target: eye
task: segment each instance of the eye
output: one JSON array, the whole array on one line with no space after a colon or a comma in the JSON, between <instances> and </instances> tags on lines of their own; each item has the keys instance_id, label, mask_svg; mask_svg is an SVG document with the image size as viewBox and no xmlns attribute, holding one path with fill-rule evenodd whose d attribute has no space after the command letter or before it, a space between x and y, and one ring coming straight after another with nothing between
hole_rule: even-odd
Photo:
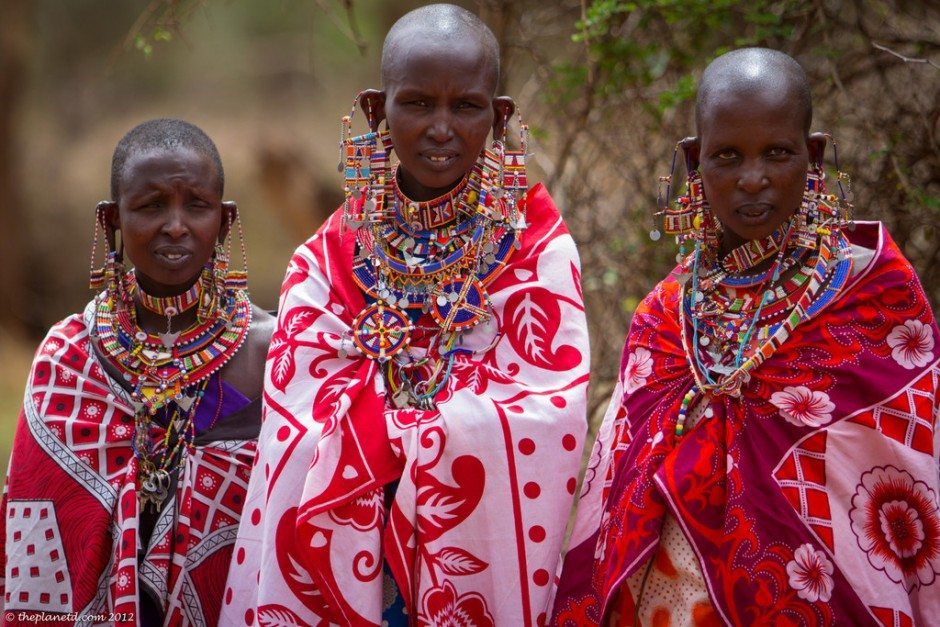
<instances>
[{"instance_id":1,"label":"eye","mask_svg":"<svg viewBox=\"0 0 940 627\"><path fill-rule=\"evenodd\" d=\"M151 200L146 200L140 203L138 207L139 209L148 210L161 210L164 206L163 202L159 199L149 199Z\"/></svg>"},{"instance_id":2,"label":"eye","mask_svg":"<svg viewBox=\"0 0 940 627\"><path fill-rule=\"evenodd\" d=\"M483 108L479 104L469 101L461 101L457 103L456 109L473 110Z\"/></svg>"},{"instance_id":3,"label":"eye","mask_svg":"<svg viewBox=\"0 0 940 627\"><path fill-rule=\"evenodd\" d=\"M406 105L417 108L425 108L428 106L426 100L422 99L414 99L407 102Z\"/></svg>"},{"instance_id":4,"label":"eye","mask_svg":"<svg viewBox=\"0 0 940 627\"><path fill-rule=\"evenodd\" d=\"M718 151L713 154L712 158L719 161L729 161L737 158L738 154L735 150L728 148L730 149L723 149Z\"/></svg>"},{"instance_id":5,"label":"eye","mask_svg":"<svg viewBox=\"0 0 940 627\"><path fill-rule=\"evenodd\" d=\"M767 153L768 156L772 158L783 158L788 156L792 154L790 150L786 148L782 147L772 147Z\"/></svg>"}]
</instances>

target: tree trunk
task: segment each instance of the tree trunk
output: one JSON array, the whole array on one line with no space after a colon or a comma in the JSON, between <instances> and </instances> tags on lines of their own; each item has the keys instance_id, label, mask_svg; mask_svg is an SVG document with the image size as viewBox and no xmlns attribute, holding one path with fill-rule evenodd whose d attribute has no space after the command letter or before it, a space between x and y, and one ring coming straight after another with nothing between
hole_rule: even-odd
<instances>
[{"instance_id":1,"label":"tree trunk","mask_svg":"<svg viewBox=\"0 0 940 627\"><path fill-rule=\"evenodd\" d=\"M23 196L18 169L21 138L16 126L18 104L23 94L29 46L30 13L32 9L30 0L3 0L0 4L0 222L4 235L0 249L0 291L4 295L0 300L0 327L7 333L23 333L29 325L29 314L33 309L26 284L26 261L28 250L27 220L23 213Z\"/></svg>"}]
</instances>

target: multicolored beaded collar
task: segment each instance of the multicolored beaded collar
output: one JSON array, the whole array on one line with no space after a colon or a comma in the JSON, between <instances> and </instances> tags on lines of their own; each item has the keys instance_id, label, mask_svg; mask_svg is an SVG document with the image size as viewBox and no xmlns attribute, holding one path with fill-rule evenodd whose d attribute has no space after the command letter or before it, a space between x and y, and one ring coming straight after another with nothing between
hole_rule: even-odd
<instances>
[{"instance_id":1,"label":"multicolored beaded collar","mask_svg":"<svg viewBox=\"0 0 940 627\"><path fill-rule=\"evenodd\" d=\"M192 448L195 434L194 419L207 382L211 376L225 366L246 340L251 322L251 304L244 290L228 291L222 300L219 314L172 335L170 344L166 333L152 334L137 325L133 300L123 300L106 291L96 299L94 337L108 362L117 370L126 385L131 389L130 399L135 408L134 452L138 462L141 505L152 504L159 507L168 495L171 473L183 463L186 452ZM167 413L162 445L153 439L153 419L160 410ZM132 270L122 278L125 293L141 295ZM196 303L207 289L205 275L193 286ZM168 309L184 302L166 306L167 299L161 299L162 313L169 315Z\"/></svg>"},{"instance_id":2,"label":"multicolored beaded collar","mask_svg":"<svg viewBox=\"0 0 940 627\"><path fill-rule=\"evenodd\" d=\"M431 345L420 358L402 357L402 365L388 374L390 385L400 384L398 391L409 390L408 400L402 393L395 396L408 404L426 404L448 377L458 335L491 318L489 298L485 288L500 272L519 243L525 219L514 221L515 208L496 194L495 173L489 172L497 160L485 150L476 165L452 192L430 201L415 202L407 198L400 188L398 176L393 177L394 206L385 219L360 226L357 231L357 253L353 267L353 278L371 301L355 319L347 339L365 356L384 364L406 353L416 328L432 332ZM430 378L421 381L423 393L412 393L413 385L408 376L427 364ZM422 314L430 314L434 326L416 324Z\"/></svg>"}]
</instances>

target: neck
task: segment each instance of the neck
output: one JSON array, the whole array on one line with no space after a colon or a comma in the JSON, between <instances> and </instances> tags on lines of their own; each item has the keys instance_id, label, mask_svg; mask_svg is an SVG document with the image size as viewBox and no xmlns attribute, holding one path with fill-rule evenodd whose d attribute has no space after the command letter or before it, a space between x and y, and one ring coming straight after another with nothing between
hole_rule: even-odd
<instances>
[{"instance_id":1,"label":"neck","mask_svg":"<svg viewBox=\"0 0 940 627\"><path fill-rule=\"evenodd\" d=\"M128 284L133 300L138 326L149 333L177 332L188 328L198 322L197 309L203 290L201 275L197 275L189 285L182 289L178 286L159 285L152 291L147 286L148 281L144 276L144 285L140 284L140 278L133 274L128 277Z\"/></svg>"},{"instance_id":2,"label":"neck","mask_svg":"<svg viewBox=\"0 0 940 627\"><path fill-rule=\"evenodd\" d=\"M446 195L460 185L461 181L465 180L467 173L462 177L456 180L452 183L442 188L431 188L423 185L400 165L395 176L395 181L397 189L410 200L416 202L423 202L432 201L438 198Z\"/></svg>"},{"instance_id":3,"label":"neck","mask_svg":"<svg viewBox=\"0 0 940 627\"><path fill-rule=\"evenodd\" d=\"M426 201L414 200L402 189L397 172L395 178L395 210L396 218L400 223L407 224L411 230L426 231L440 227L454 221L461 207L461 196L467 189L469 175L464 176L458 183L447 192Z\"/></svg>"}]
</instances>

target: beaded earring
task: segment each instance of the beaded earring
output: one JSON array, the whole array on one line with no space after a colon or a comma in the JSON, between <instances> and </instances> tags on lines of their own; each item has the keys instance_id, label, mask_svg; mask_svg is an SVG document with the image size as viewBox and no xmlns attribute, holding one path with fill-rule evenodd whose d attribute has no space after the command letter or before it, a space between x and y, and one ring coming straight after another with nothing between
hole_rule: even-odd
<instances>
[{"instance_id":1,"label":"beaded earring","mask_svg":"<svg viewBox=\"0 0 940 627\"><path fill-rule=\"evenodd\" d=\"M202 323L221 318L234 298L237 291L243 291L247 289L248 266L244 235L240 217L236 209L235 220L242 256L243 270L230 269L232 233L233 227L231 215L226 212L226 236L224 242L217 242L210 260L203 269L199 279L202 288L197 313L198 320Z\"/></svg>"},{"instance_id":2,"label":"beaded earring","mask_svg":"<svg viewBox=\"0 0 940 627\"><path fill-rule=\"evenodd\" d=\"M519 149L508 148L509 115L504 118L498 136L494 133L492 148L484 151L483 160L484 180L491 180L490 194L494 199L503 199L506 205L505 214L511 227L521 233L527 226L525 218L525 196L528 190L526 159L528 155L529 133L529 126L523 123L521 113L516 108L519 131ZM518 249L521 245L518 235L513 245Z\"/></svg>"},{"instance_id":3,"label":"beaded earring","mask_svg":"<svg viewBox=\"0 0 940 627\"><path fill-rule=\"evenodd\" d=\"M687 181L687 190L686 195L678 197L674 206L671 201L672 182L678 154L683 142L678 142L674 150L670 174L659 178L660 186L658 197L659 214L663 217L663 229L668 235L683 236L692 236L704 242L716 240L719 227L710 210L705 194L701 175L696 164L692 163L690 156L686 158ZM659 239L659 230L654 228L650 235L653 240ZM666 188L665 195L661 192L664 184Z\"/></svg>"},{"instance_id":4,"label":"beaded earring","mask_svg":"<svg viewBox=\"0 0 940 627\"><path fill-rule=\"evenodd\" d=\"M113 299L116 304L121 303L128 307L131 302L130 296L125 284L125 270L123 264L123 241L119 250L116 244L116 235L112 227L107 224L106 211L108 204L105 200L97 204L95 215L95 225L90 262L89 283L89 288L96 291L105 290L109 298ZM105 243L108 247L103 266L95 269L95 260L97 249L99 228L101 229Z\"/></svg>"},{"instance_id":5,"label":"beaded earring","mask_svg":"<svg viewBox=\"0 0 940 627\"><path fill-rule=\"evenodd\" d=\"M390 134L387 128L381 131L373 130L374 119L371 107L365 112L370 130L364 135L352 136L352 121L360 98L357 94L349 114L342 118L341 141L341 161L338 169L344 173L344 221L351 229L356 229L364 223L378 223L385 217L386 199L391 189L391 183L389 175L389 158L392 147ZM363 200L363 187L365 195Z\"/></svg>"},{"instance_id":6,"label":"beaded earring","mask_svg":"<svg viewBox=\"0 0 940 627\"><path fill-rule=\"evenodd\" d=\"M105 255L105 260L100 268L95 268L95 262L98 242L99 240L99 229L105 233L107 232L105 221L105 210L107 203L103 201L96 206L95 215L95 222L89 268L89 289L99 291L104 288L109 281L108 273L109 269L113 272L114 268L113 260L109 258L111 252L110 247L108 251Z\"/></svg>"},{"instance_id":7,"label":"beaded earring","mask_svg":"<svg viewBox=\"0 0 940 627\"><path fill-rule=\"evenodd\" d=\"M247 290L248 282L248 266L245 239L240 215L236 208L234 222L237 229L243 265L241 270L229 269L226 274L224 284L226 292L230 294L235 291L240 290ZM227 228L226 242L227 250L226 255L231 260L232 225L232 219L230 214L226 214L226 219Z\"/></svg>"},{"instance_id":8,"label":"beaded earring","mask_svg":"<svg viewBox=\"0 0 940 627\"><path fill-rule=\"evenodd\" d=\"M837 221L841 227L846 227L850 230L854 230L854 213L853 194L850 175L842 170L839 163L837 144L835 138L830 134L826 132L826 136L833 147L833 158L835 167L837 171L837 184L839 191L839 197L837 201L838 212L837 213Z\"/></svg>"},{"instance_id":9,"label":"beaded earring","mask_svg":"<svg viewBox=\"0 0 940 627\"><path fill-rule=\"evenodd\" d=\"M663 216L663 229L667 234L676 236L680 246L680 256L684 251L684 242L690 238L701 243L704 249L711 251L717 250L721 228L720 224L711 211L704 192L704 187L701 175L696 164L692 162L691 156L686 156L687 186L686 195L678 197L674 206L671 202L672 183L678 152L683 143L678 142L674 151L670 175L659 178L660 190L658 197L659 210L656 215ZM651 239L658 240L660 236L658 229L654 227L650 234ZM665 183L666 189L664 197L661 190Z\"/></svg>"},{"instance_id":10,"label":"beaded earring","mask_svg":"<svg viewBox=\"0 0 940 627\"><path fill-rule=\"evenodd\" d=\"M819 235L828 235L834 230L838 230L846 227L853 228L854 209L849 196L851 192L851 180L849 175L840 169L836 142L830 134L825 135L833 147L834 160L838 174L837 181L840 193L839 197L826 193L825 182L825 173L820 163L811 163L807 173L807 180L800 209L796 215L795 229L792 240L795 245L810 249L817 248Z\"/></svg>"}]
</instances>

